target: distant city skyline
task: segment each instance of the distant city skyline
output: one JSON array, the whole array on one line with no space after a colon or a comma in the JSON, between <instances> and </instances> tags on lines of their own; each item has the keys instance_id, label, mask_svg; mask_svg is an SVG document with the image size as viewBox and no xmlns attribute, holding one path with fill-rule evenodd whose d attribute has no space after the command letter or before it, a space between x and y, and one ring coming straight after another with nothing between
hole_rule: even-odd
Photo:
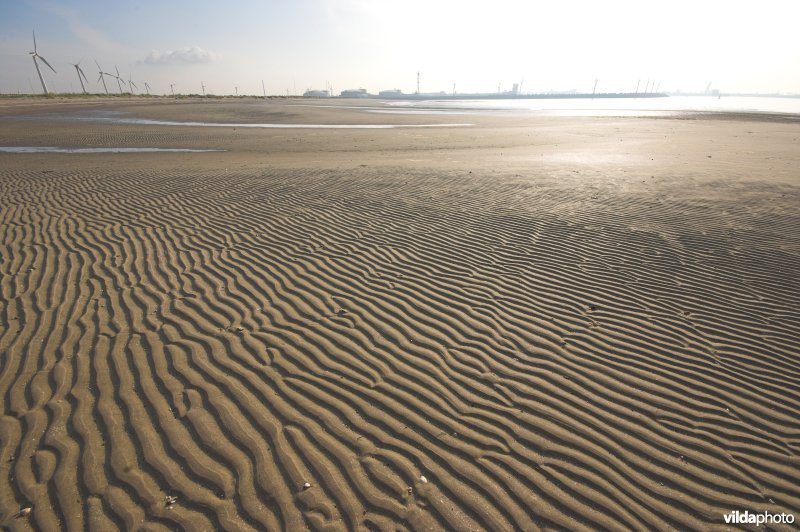
<instances>
[{"instance_id":1,"label":"distant city skyline","mask_svg":"<svg viewBox=\"0 0 800 532\"><path fill-rule=\"evenodd\" d=\"M724 93L800 93L800 47L794 26L800 18L800 2L771 0L740 5L717 1L653 3L625 0L598 2L575 0L567 3L499 0L489 3L445 1L327 0L212 2L208 0L109 4L96 1L0 1L0 93L41 93L41 86L29 52L33 50L32 31L36 31L38 51L58 72L41 71L51 92L81 92L75 65L81 58L89 92L103 93L94 59L108 72L119 71L122 81L132 80L143 94L146 81L154 94L188 94L301 94L308 89L364 89L373 94L392 88L414 94L420 72L420 92L484 92L509 91L518 83L523 93L568 90L591 93L596 78L598 92L642 92L648 80L662 91L703 92L708 85ZM118 84L106 80L110 92L118 92Z\"/></svg>"}]
</instances>

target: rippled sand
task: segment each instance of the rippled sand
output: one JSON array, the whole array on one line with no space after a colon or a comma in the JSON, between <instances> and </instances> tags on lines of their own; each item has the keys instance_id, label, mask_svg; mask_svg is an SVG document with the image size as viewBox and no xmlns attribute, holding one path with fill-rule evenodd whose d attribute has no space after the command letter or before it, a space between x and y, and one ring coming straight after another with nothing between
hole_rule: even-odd
<instances>
[{"instance_id":1,"label":"rippled sand","mask_svg":"<svg viewBox=\"0 0 800 532\"><path fill-rule=\"evenodd\" d=\"M797 512L800 507L800 149L800 124L764 117L625 118L470 116L473 127L313 130L181 127L81 122L62 117L106 108L101 100L87 103L0 103L0 146L203 149L227 150L208 153L0 153L0 526L13 529L282 530L584 530L725 529L723 515L733 510ZM270 101L137 103L132 100L115 108L140 119L269 123L441 124L447 116L398 116Z\"/></svg>"}]
</instances>

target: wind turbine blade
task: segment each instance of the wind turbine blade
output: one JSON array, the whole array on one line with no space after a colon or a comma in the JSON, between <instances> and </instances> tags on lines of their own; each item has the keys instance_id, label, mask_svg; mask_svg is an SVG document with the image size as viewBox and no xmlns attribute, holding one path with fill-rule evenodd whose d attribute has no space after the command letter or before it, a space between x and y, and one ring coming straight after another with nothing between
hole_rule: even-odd
<instances>
[{"instance_id":1,"label":"wind turbine blade","mask_svg":"<svg viewBox=\"0 0 800 532\"><path fill-rule=\"evenodd\" d=\"M41 60L55 73L56 73L55 69L47 62L45 58L37 54L37 57Z\"/></svg>"},{"instance_id":2,"label":"wind turbine blade","mask_svg":"<svg viewBox=\"0 0 800 532\"><path fill-rule=\"evenodd\" d=\"M115 66L116 73L118 78L120 77L119 75L119 71L117 67Z\"/></svg>"},{"instance_id":3,"label":"wind turbine blade","mask_svg":"<svg viewBox=\"0 0 800 532\"><path fill-rule=\"evenodd\" d=\"M37 50L37 45L35 35L35 31L32 31L34 44L34 50L35 54Z\"/></svg>"},{"instance_id":4,"label":"wind turbine blade","mask_svg":"<svg viewBox=\"0 0 800 532\"><path fill-rule=\"evenodd\" d=\"M80 75L81 76L82 76L84 80L88 83L88 79L87 79L85 74L81 68L79 67L81 66L77 66L78 71Z\"/></svg>"},{"instance_id":5,"label":"wind turbine blade","mask_svg":"<svg viewBox=\"0 0 800 532\"><path fill-rule=\"evenodd\" d=\"M96 60L95 58L94 62L95 62L97 66L99 71L102 72L102 69L99 64Z\"/></svg>"}]
</instances>

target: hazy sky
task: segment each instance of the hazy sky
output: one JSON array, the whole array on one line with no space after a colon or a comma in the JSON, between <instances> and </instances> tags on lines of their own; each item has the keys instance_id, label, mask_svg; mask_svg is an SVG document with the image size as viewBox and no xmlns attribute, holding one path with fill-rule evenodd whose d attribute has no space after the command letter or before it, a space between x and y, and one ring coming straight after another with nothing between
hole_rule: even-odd
<instances>
[{"instance_id":1,"label":"hazy sky","mask_svg":"<svg viewBox=\"0 0 800 532\"><path fill-rule=\"evenodd\" d=\"M414 92L417 71L421 72L421 91L452 91L454 83L458 92L509 90L513 83L523 82L523 91L566 90L591 91L595 78L599 79L597 91L633 91L639 79L643 88L648 78L660 82L662 90L702 91L708 83L724 92L800 92L800 43L796 28L800 20L800 0L721 1L571 0L523 1L501 0L474 2L467 0L245 0L78 1L0 0L0 93L41 91L29 53L32 48L31 30L36 30L39 51L59 73L44 73L51 91L63 92L81 90L72 64L82 58L91 91L100 91L94 57L107 72L117 66L125 79L131 76L141 89L147 80L155 93L168 93L171 82L179 93L201 93L201 79L209 93L232 94L238 85L240 94L261 94L262 78L269 94L298 93L330 84L336 93L344 89L362 87L372 92L393 88Z\"/></svg>"}]
</instances>

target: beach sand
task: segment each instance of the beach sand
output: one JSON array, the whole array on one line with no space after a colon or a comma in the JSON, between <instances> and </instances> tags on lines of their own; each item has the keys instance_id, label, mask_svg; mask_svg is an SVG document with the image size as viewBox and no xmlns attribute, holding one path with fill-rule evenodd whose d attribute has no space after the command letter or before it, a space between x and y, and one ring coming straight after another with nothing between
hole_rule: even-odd
<instances>
[{"instance_id":1,"label":"beach sand","mask_svg":"<svg viewBox=\"0 0 800 532\"><path fill-rule=\"evenodd\" d=\"M800 513L800 124L770 116L689 115L666 118L521 116L507 114L405 115L365 112L362 102L298 101L79 101L0 101L0 146L219 148L213 153L0 154L0 527L16 530L306 530L727 530L723 516L734 510ZM269 129L163 126L70 120L67 116L111 110L146 119L254 123L419 124L470 123L464 127L373 129Z\"/></svg>"}]
</instances>

